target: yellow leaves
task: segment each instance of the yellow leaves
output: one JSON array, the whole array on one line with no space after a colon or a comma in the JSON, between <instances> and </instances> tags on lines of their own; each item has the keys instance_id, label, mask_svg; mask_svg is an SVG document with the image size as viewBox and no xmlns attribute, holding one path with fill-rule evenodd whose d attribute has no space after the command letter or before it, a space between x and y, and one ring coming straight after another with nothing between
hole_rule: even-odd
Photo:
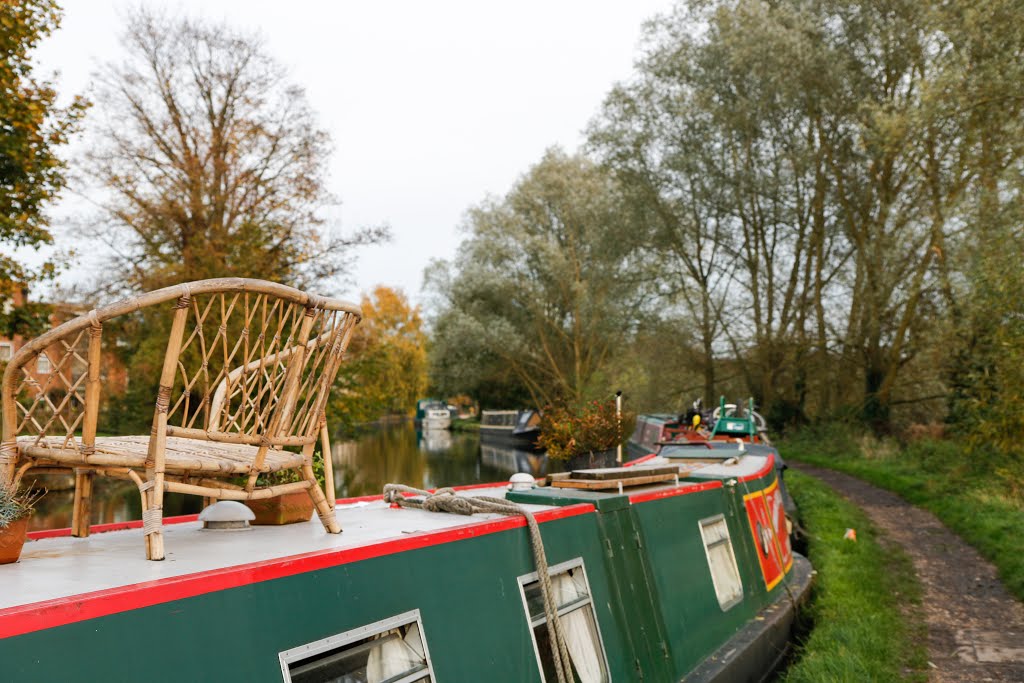
<instances>
[{"instance_id":1,"label":"yellow leaves","mask_svg":"<svg viewBox=\"0 0 1024 683\"><path fill-rule=\"evenodd\" d=\"M369 294L363 296L361 303L364 315L350 346L350 369L346 374L363 404L362 408L372 410L374 417L387 413L410 412L414 409L416 399L425 393L427 386L427 339L418 307L411 306L402 291L379 285Z\"/></svg>"}]
</instances>

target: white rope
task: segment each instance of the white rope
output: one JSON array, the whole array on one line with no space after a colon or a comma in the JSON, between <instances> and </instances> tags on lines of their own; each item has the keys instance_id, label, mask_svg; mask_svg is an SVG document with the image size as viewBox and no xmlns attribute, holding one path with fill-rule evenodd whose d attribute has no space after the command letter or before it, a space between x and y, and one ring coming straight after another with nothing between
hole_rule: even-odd
<instances>
[{"instance_id":1,"label":"white rope","mask_svg":"<svg viewBox=\"0 0 1024 683\"><path fill-rule=\"evenodd\" d=\"M159 532L162 526L162 508L152 508L147 510L143 511L142 515L143 527L143 533L147 536Z\"/></svg>"},{"instance_id":2,"label":"white rope","mask_svg":"<svg viewBox=\"0 0 1024 683\"><path fill-rule=\"evenodd\" d=\"M532 513L524 507L500 498L485 496L460 496L451 488L439 488L434 493L399 484L385 484L383 497L386 502L404 507L416 508L432 512L446 512L465 515L477 513L491 513L522 516L526 519L542 594L550 642L555 655L554 660L558 683L569 683L573 680L571 659L553 595L547 559L538 525ZM421 498L405 497L407 493Z\"/></svg>"}]
</instances>

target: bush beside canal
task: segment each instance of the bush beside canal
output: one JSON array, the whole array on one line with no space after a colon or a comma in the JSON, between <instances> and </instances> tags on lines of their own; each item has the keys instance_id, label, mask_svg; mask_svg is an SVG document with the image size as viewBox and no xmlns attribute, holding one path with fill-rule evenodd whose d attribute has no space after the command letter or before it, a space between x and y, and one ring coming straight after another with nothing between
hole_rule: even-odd
<instances>
[{"instance_id":1,"label":"bush beside canal","mask_svg":"<svg viewBox=\"0 0 1024 683\"><path fill-rule=\"evenodd\" d=\"M787 683L820 683L824 681L927 681L926 631L920 611L920 590L909 558L897 547L880 543L874 528L862 511L836 494L832 489L812 478L790 470L786 475L787 484L799 508L802 522L807 532L809 557L817 572L812 600L806 611L814 627L798 646L794 662L780 678ZM856 529L856 541L843 539L846 528Z\"/></svg>"},{"instance_id":2,"label":"bush beside canal","mask_svg":"<svg viewBox=\"0 0 1024 683\"><path fill-rule=\"evenodd\" d=\"M471 419L457 418L452 418L450 427L453 431L474 432L480 432L480 424L479 419L475 418Z\"/></svg>"},{"instance_id":3,"label":"bush beside canal","mask_svg":"<svg viewBox=\"0 0 1024 683\"><path fill-rule=\"evenodd\" d=\"M1024 555L1021 551L1021 540L1024 536L1024 473L1019 463L996 452L968 454L960 444L952 441L924 440L902 445L894 441L854 435L847 430L834 427L804 431L780 444L784 457L842 471L896 493L911 503L928 510L996 566L1007 589L1020 600L1024 600Z\"/></svg>"}]
</instances>

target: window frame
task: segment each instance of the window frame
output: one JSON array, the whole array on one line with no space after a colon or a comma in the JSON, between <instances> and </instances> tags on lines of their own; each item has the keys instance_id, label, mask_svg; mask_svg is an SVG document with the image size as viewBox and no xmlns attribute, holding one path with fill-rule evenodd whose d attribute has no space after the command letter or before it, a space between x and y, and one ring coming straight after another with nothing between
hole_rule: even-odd
<instances>
[{"instance_id":1,"label":"window frame","mask_svg":"<svg viewBox=\"0 0 1024 683\"><path fill-rule=\"evenodd\" d=\"M610 669L601 629L586 568L582 556L547 567L549 577L578 568L582 571L587 591L587 596L559 609L558 617L580 609L590 608L593 618L598 640L597 644L599 648L607 681L611 680ZM535 633L536 627L546 623L547 619L545 615L534 619L531 614L525 591L526 585L539 581L539 572L536 571L517 577L520 596L541 681L547 683Z\"/></svg>"},{"instance_id":2,"label":"window frame","mask_svg":"<svg viewBox=\"0 0 1024 683\"><path fill-rule=\"evenodd\" d=\"M36 358L36 366L35 370L37 374L53 374L53 364L44 351L39 353ZM47 369L41 369L40 365L42 361L45 361Z\"/></svg>"},{"instance_id":3,"label":"window frame","mask_svg":"<svg viewBox=\"0 0 1024 683\"><path fill-rule=\"evenodd\" d=\"M739 569L734 546L731 539L731 535L725 513L698 520L698 528L710 575L716 595L716 600L724 612L743 602L745 594L743 579ZM739 589L737 597L723 603L721 596L720 588L711 564L710 551L712 546L721 543L727 543L733 570L735 574ZM723 524L726 537L710 544L705 534L705 527L719 522Z\"/></svg>"},{"instance_id":4,"label":"window frame","mask_svg":"<svg viewBox=\"0 0 1024 683\"><path fill-rule=\"evenodd\" d=\"M14 345L12 341L2 341L0 344L0 349L5 348L7 349L7 357L5 358L0 357L0 362L9 362L13 358L14 352Z\"/></svg>"},{"instance_id":5,"label":"window frame","mask_svg":"<svg viewBox=\"0 0 1024 683\"><path fill-rule=\"evenodd\" d=\"M287 683L292 683L290 664L318 655L399 627L406 626L416 623L418 627L426 663L426 670L414 672L412 680L419 680L426 676L432 683L437 681L433 668L421 615L419 608L403 613L315 641L279 652L279 659L283 681ZM401 683L401 679L396 683Z\"/></svg>"}]
</instances>

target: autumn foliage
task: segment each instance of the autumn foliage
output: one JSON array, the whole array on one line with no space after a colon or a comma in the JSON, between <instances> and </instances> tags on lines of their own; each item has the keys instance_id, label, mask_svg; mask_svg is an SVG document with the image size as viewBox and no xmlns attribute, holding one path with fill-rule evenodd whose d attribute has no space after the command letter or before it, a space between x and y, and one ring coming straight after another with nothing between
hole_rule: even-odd
<instances>
[{"instance_id":1,"label":"autumn foliage","mask_svg":"<svg viewBox=\"0 0 1024 683\"><path fill-rule=\"evenodd\" d=\"M425 394L427 387L427 341L419 308L412 306L402 291L378 285L369 295L364 295L361 302L364 317L350 342L346 364L342 369L335 393L335 410L331 411L332 420L340 419L346 427L372 421L386 414L412 414L417 399Z\"/></svg>"},{"instance_id":2,"label":"autumn foliage","mask_svg":"<svg viewBox=\"0 0 1024 683\"><path fill-rule=\"evenodd\" d=\"M543 411L539 444L549 457L558 460L567 460L574 457L614 449L624 440L624 436L630 432L635 421L635 414L624 412L621 417L617 415L615 399L604 401L593 401L585 403L580 409L565 406L547 407Z\"/></svg>"}]
</instances>

